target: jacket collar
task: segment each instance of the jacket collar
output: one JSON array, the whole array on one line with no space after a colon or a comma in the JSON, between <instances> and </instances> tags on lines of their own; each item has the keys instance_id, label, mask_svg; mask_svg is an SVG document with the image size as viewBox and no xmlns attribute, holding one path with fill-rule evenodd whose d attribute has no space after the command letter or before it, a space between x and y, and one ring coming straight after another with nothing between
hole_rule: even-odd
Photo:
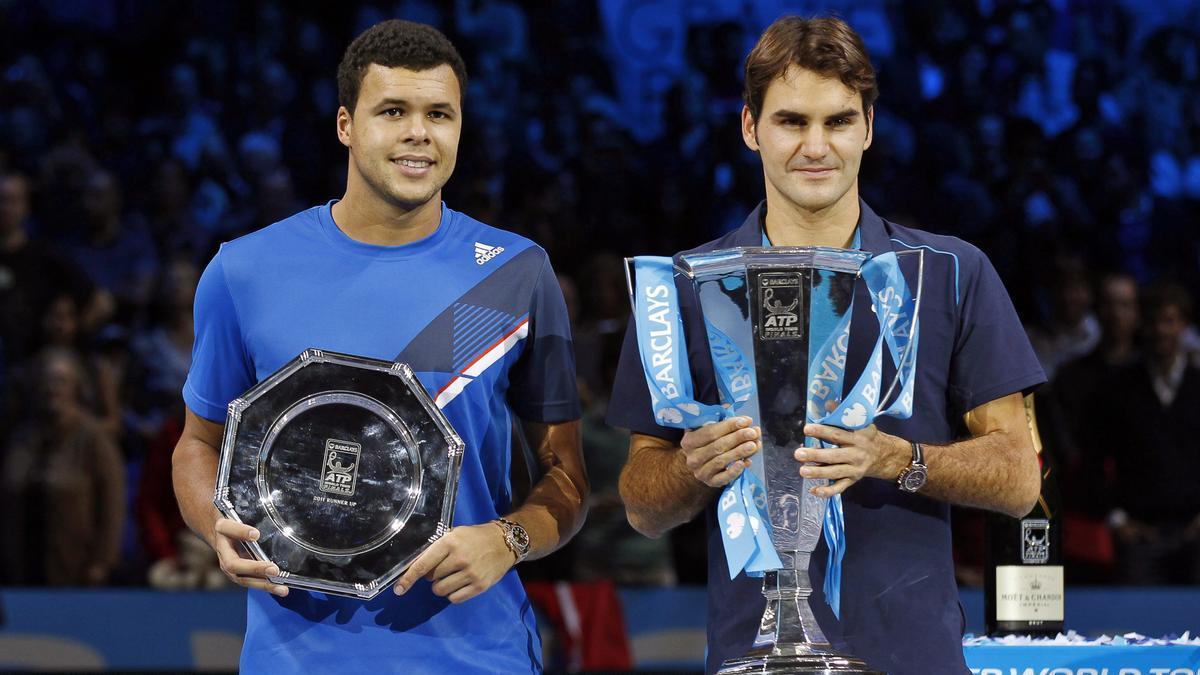
<instances>
[{"instance_id":1,"label":"jacket collar","mask_svg":"<svg viewBox=\"0 0 1200 675\"><path fill-rule=\"evenodd\" d=\"M860 198L860 216L857 226L859 231L862 250L875 254L880 254L893 250L883 220ZM731 244L735 246L758 247L762 242L763 225L767 208L765 200L757 205L735 232Z\"/></svg>"}]
</instances>

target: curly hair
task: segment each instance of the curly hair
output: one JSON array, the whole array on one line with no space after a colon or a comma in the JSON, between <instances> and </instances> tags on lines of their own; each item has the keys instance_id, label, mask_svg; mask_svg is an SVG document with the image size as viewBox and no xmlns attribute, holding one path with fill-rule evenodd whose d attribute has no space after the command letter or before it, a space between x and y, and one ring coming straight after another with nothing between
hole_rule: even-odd
<instances>
[{"instance_id":1,"label":"curly hair","mask_svg":"<svg viewBox=\"0 0 1200 675\"><path fill-rule=\"evenodd\" d=\"M754 119L758 120L768 86L776 78L782 76L789 66L795 65L827 77L836 77L845 85L862 95L864 113L872 106L878 95L875 72L862 39L850 26L840 19L830 17L807 19L796 16L787 16L777 20L765 30L746 59L744 101Z\"/></svg>"},{"instance_id":2,"label":"curly hair","mask_svg":"<svg viewBox=\"0 0 1200 675\"><path fill-rule=\"evenodd\" d=\"M375 64L391 68L400 67L416 71L432 69L444 64L449 65L457 77L461 92L465 92L467 77L465 64L460 54L444 34L429 25L397 19L380 22L369 28L352 41L343 56L337 71L338 102L353 114L363 78L369 66Z\"/></svg>"}]
</instances>

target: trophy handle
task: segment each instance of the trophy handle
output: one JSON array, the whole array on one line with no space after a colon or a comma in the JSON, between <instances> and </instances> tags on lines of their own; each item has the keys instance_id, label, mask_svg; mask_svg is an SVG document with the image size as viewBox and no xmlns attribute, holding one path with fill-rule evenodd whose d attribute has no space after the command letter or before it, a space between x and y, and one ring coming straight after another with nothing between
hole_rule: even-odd
<instances>
[{"instance_id":1,"label":"trophy handle","mask_svg":"<svg viewBox=\"0 0 1200 675\"><path fill-rule=\"evenodd\" d=\"M897 266L903 260L916 259L916 282L912 326L915 332L921 308L924 277L924 248L914 249L896 252ZM901 364L905 363L914 356L911 352L917 345L917 341L910 339L899 359L896 370L896 374L885 392L880 398L874 415L878 416L892 404L892 398L901 379L902 368ZM904 274L904 269L901 265L900 273Z\"/></svg>"}]
</instances>

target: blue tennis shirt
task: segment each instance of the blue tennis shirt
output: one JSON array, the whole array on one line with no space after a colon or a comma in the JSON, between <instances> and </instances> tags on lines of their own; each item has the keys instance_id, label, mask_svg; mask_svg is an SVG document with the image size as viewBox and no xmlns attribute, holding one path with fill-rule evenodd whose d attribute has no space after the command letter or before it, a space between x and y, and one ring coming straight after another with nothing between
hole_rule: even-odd
<instances>
[{"instance_id":1,"label":"blue tennis shirt","mask_svg":"<svg viewBox=\"0 0 1200 675\"><path fill-rule=\"evenodd\" d=\"M824 632L834 645L867 660L872 667L896 675L932 675L967 672L960 641L965 625L955 582L951 546L949 504L899 490L894 480L865 478L844 492L846 551L842 569L841 620L834 618L821 593L828 550L823 537L809 567L815 593L809 600ZM1002 283L982 251L958 239L907 228L881 219L863 202L857 231L862 250L876 254L922 248L926 252L920 314L921 327L913 415L907 420L880 418L878 429L911 441L942 445L968 436L962 415L987 402L1035 387L1046 380ZM715 671L725 659L744 655L752 645L765 604L759 580L740 575L731 582L716 518L715 499L706 510L708 565L707 671ZM608 413L609 424L678 442L683 432L655 424L634 330L627 331ZM711 404L719 400L702 319L692 285L676 278L697 399ZM847 390L863 370L878 331L864 283L857 284L847 368ZM760 205L737 230L681 255L731 247L762 245L765 205Z\"/></svg>"},{"instance_id":2,"label":"blue tennis shirt","mask_svg":"<svg viewBox=\"0 0 1200 675\"><path fill-rule=\"evenodd\" d=\"M350 239L333 223L330 201L222 246L203 274L196 294L194 359L182 394L190 410L203 417L223 424L228 402L310 347L382 359L408 362L466 443L453 524L478 524L509 512L513 504L509 476L515 415L534 422L562 422L580 417L569 322L559 286L545 252L524 237L485 225L443 206L439 228L427 238L399 247L374 246ZM540 646L533 613L516 573L512 570L490 590L458 606L435 596L424 579L399 598L388 589L369 602L295 590L283 599L255 589L248 592L248 621L240 668L246 672L309 672L502 673L541 672Z\"/></svg>"}]
</instances>

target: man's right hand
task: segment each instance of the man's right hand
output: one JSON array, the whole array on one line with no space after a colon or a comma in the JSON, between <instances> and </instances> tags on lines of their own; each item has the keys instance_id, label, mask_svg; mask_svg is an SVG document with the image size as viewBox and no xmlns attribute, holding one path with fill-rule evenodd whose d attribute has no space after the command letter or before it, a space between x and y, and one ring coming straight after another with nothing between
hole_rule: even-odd
<instances>
[{"instance_id":1,"label":"man's right hand","mask_svg":"<svg viewBox=\"0 0 1200 675\"><path fill-rule=\"evenodd\" d=\"M752 420L748 417L735 417L716 423L686 431L680 443L688 469L698 481L711 487L720 488L735 480L750 464L749 458L760 448L759 438L760 434L758 427L750 427Z\"/></svg>"},{"instance_id":2,"label":"man's right hand","mask_svg":"<svg viewBox=\"0 0 1200 675\"><path fill-rule=\"evenodd\" d=\"M243 543L258 540L259 531L247 525L225 518L221 518L216 521L212 543L219 560L220 567L224 574L235 583L243 587L264 590L281 597L288 595L288 590L286 586L271 583L266 577L279 575L280 569L273 563L254 560L245 553Z\"/></svg>"}]
</instances>

